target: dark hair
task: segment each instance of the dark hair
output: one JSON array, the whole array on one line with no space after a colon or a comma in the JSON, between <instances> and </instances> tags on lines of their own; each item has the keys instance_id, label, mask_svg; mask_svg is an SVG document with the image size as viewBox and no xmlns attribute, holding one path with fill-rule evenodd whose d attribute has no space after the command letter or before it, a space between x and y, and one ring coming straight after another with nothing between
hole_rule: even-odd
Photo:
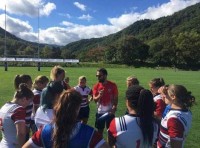
<instances>
[{"instance_id":1,"label":"dark hair","mask_svg":"<svg viewBox=\"0 0 200 148\"><path fill-rule=\"evenodd\" d=\"M165 85L164 79L162 78L155 78L151 80L150 83L151 84L155 87L160 87L164 85Z\"/></svg>"},{"instance_id":2,"label":"dark hair","mask_svg":"<svg viewBox=\"0 0 200 148\"><path fill-rule=\"evenodd\" d=\"M19 85L22 83L26 83L26 85L28 81L32 81L31 76L29 75L24 74L20 75L16 75L14 80L14 84L15 90L19 89Z\"/></svg>"},{"instance_id":3,"label":"dark hair","mask_svg":"<svg viewBox=\"0 0 200 148\"><path fill-rule=\"evenodd\" d=\"M56 148L63 148L67 146L70 139L70 136L76 124L79 110L82 99L81 99L82 97L79 92L76 91L72 89L68 89L70 90L65 91L60 95L59 99L56 103L54 107L55 115L54 121L55 125L55 128L53 134L53 147Z\"/></svg>"},{"instance_id":4,"label":"dark hair","mask_svg":"<svg viewBox=\"0 0 200 148\"><path fill-rule=\"evenodd\" d=\"M153 95L152 95L151 91L144 89L142 90L141 90L138 102L138 105L137 112L140 118L140 126L142 131L144 142L144 144L148 146L152 146L153 137L154 131L154 127L153 123L154 119L153 116L155 107L153 99Z\"/></svg>"},{"instance_id":5,"label":"dark hair","mask_svg":"<svg viewBox=\"0 0 200 148\"><path fill-rule=\"evenodd\" d=\"M56 95L61 93L63 90L63 86L60 81L53 81L49 82L49 83L46 88L43 89L41 95L41 105L43 108L43 110L48 109L52 109L53 107L54 102L56 99Z\"/></svg>"},{"instance_id":6,"label":"dark hair","mask_svg":"<svg viewBox=\"0 0 200 148\"><path fill-rule=\"evenodd\" d=\"M25 97L28 99L35 97L34 96L33 92L28 88L27 84L23 83L22 83L18 85L20 86L19 87L16 91L14 95L14 98L17 99L17 100L22 98Z\"/></svg>"},{"instance_id":7,"label":"dark hair","mask_svg":"<svg viewBox=\"0 0 200 148\"><path fill-rule=\"evenodd\" d=\"M131 86L127 89L126 94L126 99L130 101L131 101L132 107L135 109L137 109L138 99L139 101L140 92L143 88L144 90L144 88L138 85L134 85L132 86Z\"/></svg>"},{"instance_id":8,"label":"dark hair","mask_svg":"<svg viewBox=\"0 0 200 148\"><path fill-rule=\"evenodd\" d=\"M137 113L138 114L140 119L138 124L142 131L144 142L144 144L148 146L152 146L153 136L154 129L153 122L154 120L153 115L155 107L154 106L153 96L151 92L138 85L133 85L128 88L126 92L126 99L130 101L131 101L132 107Z\"/></svg>"},{"instance_id":9,"label":"dark hair","mask_svg":"<svg viewBox=\"0 0 200 148\"><path fill-rule=\"evenodd\" d=\"M102 74L107 76L108 74L106 69L104 68L100 68L96 71L102 72L100 73L104 73Z\"/></svg>"},{"instance_id":10,"label":"dark hair","mask_svg":"<svg viewBox=\"0 0 200 148\"><path fill-rule=\"evenodd\" d=\"M171 95L174 95L176 97L175 102L178 105L182 106L183 109L187 109L191 107L192 107L192 106L195 102L195 98L193 95L192 96L190 91L186 91L188 90L182 85L175 85L173 84L169 86L168 89L168 93L171 98Z\"/></svg>"}]
</instances>

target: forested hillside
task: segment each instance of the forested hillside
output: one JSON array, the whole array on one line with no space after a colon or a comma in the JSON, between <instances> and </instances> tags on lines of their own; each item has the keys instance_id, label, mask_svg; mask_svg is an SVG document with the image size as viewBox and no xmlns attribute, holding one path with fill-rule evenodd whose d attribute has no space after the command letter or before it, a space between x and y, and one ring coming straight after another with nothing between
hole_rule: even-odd
<instances>
[{"instance_id":1,"label":"forested hillside","mask_svg":"<svg viewBox=\"0 0 200 148\"><path fill-rule=\"evenodd\" d=\"M130 26L119 32L99 39L82 40L77 42L71 43L67 45L63 48L62 52L66 52L70 53L75 54L75 57L79 57L81 60L96 61L102 60L106 62L118 63L131 64L135 64L139 62L145 62L163 65L172 66L189 66L200 67L200 3L189 7L170 16L160 18L156 20L143 20L136 22ZM134 43L138 41L138 44Z\"/></svg>"},{"instance_id":2,"label":"forested hillside","mask_svg":"<svg viewBox=\"0 0 200 148\"><path fill-rule=\"evenodd\" d=\"M77 58L81 61L115 63L131 65L142 64L147 64L171 66L182 67L194 67L199 69L200 65L200 3L189 7L185 9L175 13L170 16L160 18L156 20L142 20L138 21L117 33L109 35L105 37L99 38L86 39L74 42L67 45L63 47L59 47L44 45L40 45L40 58ZM8 55L33 55L37 56L37 44L35 43L27 42L17 38L9 34L7 43ZM0 29L0 55L3 55L4 47L4 30Z\"/></svg>"}]
</instances>

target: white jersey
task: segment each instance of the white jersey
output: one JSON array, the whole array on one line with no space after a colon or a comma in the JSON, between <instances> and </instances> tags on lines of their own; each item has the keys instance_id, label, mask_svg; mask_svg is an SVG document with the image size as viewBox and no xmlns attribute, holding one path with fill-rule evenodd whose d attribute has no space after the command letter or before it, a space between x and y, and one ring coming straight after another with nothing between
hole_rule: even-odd
<instances>
[{"instance_id":1,"label":"white jersey","mask_svg":"<svg viewBox=\"0 0 200 148\"><path fill-rule=\"evenodd\" d=\"M53 110L54 109L45 109L45 110L44 112L43 107L39 107L36 112L35 117L35 123L38 129L41 127L42 127L46 124L51 123L52 120L54 115Z\"/></svg>"},{"instance_id":2,"label":"white jersey","mask_svg":"<svg viewBox=\"0 0 200 148\"><path fill-rule=\"evenodd\" d=\"M17 137L17 133L15 124L20 122L24 122L25 124L25 117L26 113L24 108L23 107L19 105L14 103L8 102L0 109L0 125L2 128L2 139L0 143L0 147L3 148L16 148L18 144Z\"/></svg>"},{"instance_id":3,"label":"white jersey","mask_svg":"<svg viewBox=\"0 0 200 148\"><path fill-rule=\"evenodd\" d=\"M163 119L162 118L160 129L159 139L157 145L158 148L163 147L167 147L167 148L171 147L170 144L170 139L174 139L183 142L182 147L184 146L185 139L191 127L192 115L190 111L186 110L179 110L171 109Z\"/></svg>"},{"instance_id":4,"label":"white jersey","mask_svg":"<svg viewBox=\"0 0 200 148\"><path fill-rule=\"evenodd\" d=\"M116 142L115 144L117 148L136 148L145 147L143 141L143 137L141 129L138 122L139 118L134 115L124 115L124 116L116 118L115 118L111 121L110 126L108 130L108 134L114 138ZM155 122L154 125L154 130L153 139L152 143L154 143L157 137L158 130L158 126ZM152 147L151 145L150 147Z\"/></svg>"},{"instance_id":5,"label":"white jersey","mask_svg":"<svg viewBox=\"0 0 200 148\"><path fill-rule=\"evenodd\" d=\"M91 88L90 88L87 86L86 86L83 88L78 85L74 87L75 90L79 92L82 96L82 100L81 107L87 107L89 105L88 102L88 95L92 95L92 91Z\"/></svg>"}]
</instances>

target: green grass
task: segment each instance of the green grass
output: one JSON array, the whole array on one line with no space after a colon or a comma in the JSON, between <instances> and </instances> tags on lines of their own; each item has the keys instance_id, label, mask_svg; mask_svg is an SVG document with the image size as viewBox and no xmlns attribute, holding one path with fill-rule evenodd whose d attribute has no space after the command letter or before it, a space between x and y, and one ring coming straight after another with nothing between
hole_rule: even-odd
<instances>
[{"instance_id":1,"label":"green grass","mask_svg":"<svg viewBox=\"0 0 200 148\"><path fill-rule=\"evenodd\" d=\"M107 68L108 72L108 79L114 81L118 85L119 93L119 100L118 109L116 115L119 116L123 115L126 109L125 102L124 98L126 89L126 78L130 75L134 75L138 77L140 83L143 87L148 88L148 83L152 78L159 77L163 77L167 85L168 84L180 84L184 85L187 89L191 91L196 98L197 103L198 103L200 96L199 90L200 86L200 75L199 71L175 71L172 69L159 69L159 70L148 68ZM20 74L27 74L31 75L32 79L39 75L45 75L49 77L51 67L42 67L40 72L38 72L36 67L8 67L8 71L4 71L4 67L0 67L0 107L7 101L12 99L14 93L14 89L13 82L15 75ZM97 68L92 67L88 68L82 68L84 67L79 68L67 67L63 67L67 72L67 74L70 78L70 85L73 86L77 85L78 79L79 76L84 75L87 77L87 84L91 87L97 82L97 78L95 77ZM198 104L192 108L193 116L192 127L186 141L185 147L192 147L197 148L200 144L200 134L198 129L200 129L200 113L198 109ZM88 125L94 126L96 107L94 101L90 105L91 111ZM106 136L106 130L103 135Z\"/></svg>"}]
</instances>

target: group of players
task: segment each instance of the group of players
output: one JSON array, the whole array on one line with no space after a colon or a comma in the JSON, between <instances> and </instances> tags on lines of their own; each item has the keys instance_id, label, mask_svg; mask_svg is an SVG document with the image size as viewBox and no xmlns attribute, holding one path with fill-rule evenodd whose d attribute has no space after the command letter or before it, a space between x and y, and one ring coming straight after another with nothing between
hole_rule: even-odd
<instances>
[{"instance_id":1,"label":"group of players","mask_svg":"<svg viewBox=\"0 0 200 148\"><path fill-rule=\"evenodd\" d=\"M0 112L0 129L2 133L2 139L0 143L0 148L14 148L18 147L29 148L35 147L60 148L69 147L73 148L78 147L82 148L91 147L102 147L100 148L115 147L127 148L140 147L170 147L179 148L183 147L185 140L191 126L192 115L190 109L196 100L187 89L181 85L165 85L163 78L158 78L152 79L149 83L150 90L140 87L139 80L133 76L127 77L127 86L125 103L127 108L122 117L114 117L118 106L118 89L116 83L112 82L107 79L108 73L105 68L101 68L96 71L96 75L98 82L91 88L87 86L87 81L85 76L79 76L78 86L70 87L68 77L65 78L65 72L63 68L59 66L54 66L50 73L50 80L45 76L37 76L32 85L32 78L28 75L17 75L14 80L15 92L13 99L1 107ZM90 111L89 102L95 101L97 107L95 125L95 129L87 124ZM103 139L103 133L105 126L108 134L107 140Z\"/></svg>"}]
</instances>

